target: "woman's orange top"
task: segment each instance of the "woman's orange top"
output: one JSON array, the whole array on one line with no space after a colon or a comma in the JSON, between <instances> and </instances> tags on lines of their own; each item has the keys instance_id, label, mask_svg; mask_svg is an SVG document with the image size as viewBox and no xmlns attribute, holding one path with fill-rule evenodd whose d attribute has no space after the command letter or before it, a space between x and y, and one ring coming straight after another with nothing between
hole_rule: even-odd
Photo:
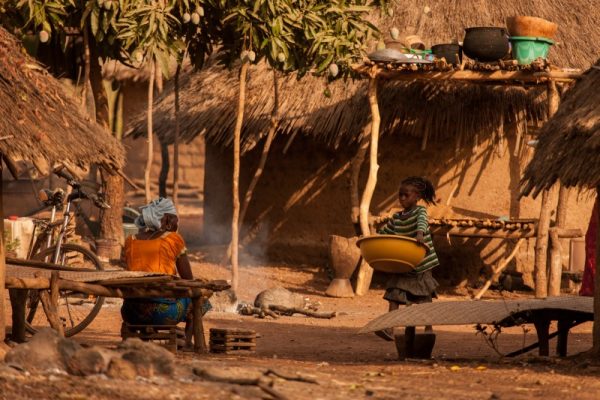
<instances>
[{"instance_id":1,"label":"woman's orange top","mask_svg":"<svg viewBox=\"0 0 600 400\"><path fill-rule=\"evenodd\" d=\"M173 275L177 275L176 260L181 254L185 253L185 243L181 235L175 232L167 232L157 239L143 240L138 239L134 236L129 236L125 242L125 254L128 271L138 271L153 272Z\"/></svg>"}]
</instances>

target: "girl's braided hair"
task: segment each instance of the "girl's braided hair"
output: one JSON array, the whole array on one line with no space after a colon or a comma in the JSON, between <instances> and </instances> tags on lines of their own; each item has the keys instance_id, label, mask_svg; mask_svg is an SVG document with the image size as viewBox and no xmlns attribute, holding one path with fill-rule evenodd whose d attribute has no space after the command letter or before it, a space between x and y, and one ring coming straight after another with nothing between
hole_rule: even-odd
<instances>
[{"instance_id":1,"label":"girl's braided hair","mask_svg":"<svg viewBox=\"0 0 600 400\"><path fill-rule=\"evenodd\" d=\"M402 180L401 185L405 185L414 187L420 195L420 196L427 204L434 205L436 204L436 196L434 187L432 183L428 179L421 177L415 176L411 176Z\"/></svg>"}]
</instances>

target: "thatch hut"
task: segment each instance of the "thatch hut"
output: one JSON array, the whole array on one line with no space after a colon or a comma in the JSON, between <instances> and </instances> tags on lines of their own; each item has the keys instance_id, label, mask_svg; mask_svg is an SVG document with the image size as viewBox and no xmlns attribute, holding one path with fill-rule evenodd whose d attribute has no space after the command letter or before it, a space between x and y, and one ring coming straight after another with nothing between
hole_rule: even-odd
<instances>
[{"instance_id":1,"label":"thatch hut","mask_svg":"<svg viewBox=\"0 0 600 400\"><path fill-rule=\"evenodd\" d=\"M541 190L549 189L558 182L567 187L578 187L594 190L600 185L600 90L600 59L586 74L584 78L569 92L556 115L546 123L540 133L536 151L532 160L525 171L523 179L523 193L537 195Z\"/></svg>"},{"instance_id":2,"label":"thatch hut","mask_svg":"<svg viewBox=\"0 0 600 400\"><path fill-rule=\"evenodd\" d=\"M379 182L371 208L375 214L388 211L395 203L397 184L400 177L412 174L428 175L437 186L444 205L432 210L433 214L486 218L538 218L539 204L531 200L519 201L519 180L531 150L526 144L547 117L546 89L521 86L496 86L441 82L382 82L379 91L382 116ZM293 75L280 79L280 127L267 168L247 216L248 228L258 254L290 261L318 262L326 258L328 234L350 235L354 233L350 219L351 204L347 179L356 150L370 119L365 81L340 81L328 84L323 80L308 76L299 81ZM590 0L573 1L568 8L551 1L481 1L476 5L451 1L428 2L413 0L397 4L393 17L382 19L379 24L385 35L390 26L406 27L406 33L417 33L430 45L460 39L467 26L504 26L506 17L513 15L538 15L560 24L556 45L551 51L550 62L562 67L587 68L591 62L589 54L600 52L599 32L594 21L600 12ZM207 243L223 243L228 239L231 156L226 148L230 143L234 124L237 87L237 73L214 65L196 74L187 74L182 82L181 129L184 140L203 135L207 139L205 189L205 222ZM259 143L268 130L272 105L272 78L263 64L250 69L243 136L244 155L240 188L246 187L260 155ZM505 247L476 239L445 253L446 262L477 273L482 268L478 256L471 267L465 257L480 250L487 266L504 255ZM156 101L154 129L167 142L173 137L173 92L168 88ZM466 271L445 272L453 283L461 283ZM132 126L131 132L144 135L144 123L141 116ZM525 252L519 259L524 265L534 258ZM572 214L572 221L578 221L582 216ZM426 5L432 12L423 13Z\"/></svg>"},{"instance_id":3,"label":"thatch hut","mask_svg":"<svg viewBox=\"0 0 600 400\"><path fill-rule=\"evenodd\" d=\"M124 164L124 152L119 142L87 116L75 99L69 96L60 82L48 74L44 68L26 54L19 42L5 30L0 27L0 152L4 163L12 173L16 174L16 163L21 160L31 162L41 173L48 173L53 166L60 163L74 169L84 168L92 164L97 164L112 172L121 169ZM4 339L4 296L0 296L0 341ZM0 288L4 288L4 248L0 245ZM0 224L3 220L2 212L2 192L0 189Z\"/></svg>"}]
</instances>

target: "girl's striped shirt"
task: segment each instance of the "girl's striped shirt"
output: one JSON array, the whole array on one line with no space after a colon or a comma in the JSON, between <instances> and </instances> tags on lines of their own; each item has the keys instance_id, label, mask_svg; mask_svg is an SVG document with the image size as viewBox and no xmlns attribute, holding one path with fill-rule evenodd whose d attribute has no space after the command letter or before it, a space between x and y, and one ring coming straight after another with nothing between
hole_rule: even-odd
<instances>
[{"instance_id":1,"label":"girl's striped shirt","mask_svg":"<svg viewBox=\"0 0 600 400\"><path fill-rule=\"evenodd\" d=\"M433 246L433 242L429 228L427 211L425 207L421 206L417 206L401 219L402 213L395 213L385 226L377 232L381 234L391 234L416 238L418 230L423 232L423 241L431 249L426 255L422 262L415 268L414 272L420 273L431 269L439 265L438 257Z\"/></svg>"}]
</instances>

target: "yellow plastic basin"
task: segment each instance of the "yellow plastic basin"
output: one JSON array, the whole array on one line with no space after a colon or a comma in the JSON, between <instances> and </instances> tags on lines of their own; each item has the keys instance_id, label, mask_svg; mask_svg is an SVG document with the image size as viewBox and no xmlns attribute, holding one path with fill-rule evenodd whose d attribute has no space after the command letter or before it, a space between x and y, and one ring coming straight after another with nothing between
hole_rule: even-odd
<instances>
[{"instance_id":1,"label":"yellow plastic basin","mask_svg":"<svg viewBox=\"0 0 600 400\"><path fill-rule=\"evenodd\" d=\"M356 242L365 261L375 270L388 273L404 273L412 271L421 262L425 256L427 251L427 246L423 244L418 243L415 239L403 236L393 235L375 235L361 238Z\"/></svg>"}]
</instances>

